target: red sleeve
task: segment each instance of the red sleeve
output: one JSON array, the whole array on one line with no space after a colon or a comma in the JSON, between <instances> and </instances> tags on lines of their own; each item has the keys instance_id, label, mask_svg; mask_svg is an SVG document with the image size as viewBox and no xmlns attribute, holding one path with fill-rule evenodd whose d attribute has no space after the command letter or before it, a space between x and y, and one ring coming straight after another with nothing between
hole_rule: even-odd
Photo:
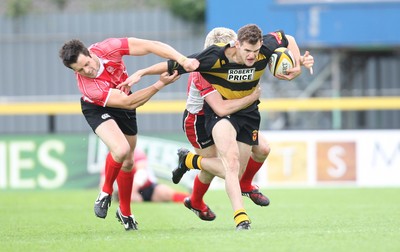
<instances>
[{"instance_id":1,"label":"red sleeve","mask_svg":"<svg viewBox=\"0 0 400 252\"><path fill-rule=\"evenodd\" d=\"M213 86L206 80L203 78L199 72L194 72L190 74L193 74L192 79L193 77L193 82L195 83L196 87L200 92L201 97L204 97L215 90Z\"/></svg>"},{"instance_id":2,"label":"red sleeve","mask_svg":"<svg viewBox=\"0 0 400 252\"><path fill-rule=\"evenodd\" d=\"M128 38L109 38L105 40L92 45L90 48L91 51L95 52L98 57L103 58L117 62L121 61L123 55L129 55L129 47Z\"/></svg>"}]
</instances>

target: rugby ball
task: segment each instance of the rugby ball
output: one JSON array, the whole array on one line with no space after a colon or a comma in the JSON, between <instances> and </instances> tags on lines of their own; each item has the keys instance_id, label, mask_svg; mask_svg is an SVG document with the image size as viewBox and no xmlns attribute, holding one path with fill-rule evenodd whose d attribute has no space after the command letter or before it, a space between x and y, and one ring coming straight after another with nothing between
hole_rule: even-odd
<instances>
[{"instance_id":1,"label":"rugby ball","mask_svg":"<svg viewBox=\"0 0 400 252\"><path fill-rule=\"evenodd\" d=\"M278 74L282 74L286 75L287 74L286 70L290 69L295 66L295 61L292 52L288 49L284 47L280 47L276 49L275 49L269 60L268 67L273 76L275 76Z\"/></svg>"}]
</instances>

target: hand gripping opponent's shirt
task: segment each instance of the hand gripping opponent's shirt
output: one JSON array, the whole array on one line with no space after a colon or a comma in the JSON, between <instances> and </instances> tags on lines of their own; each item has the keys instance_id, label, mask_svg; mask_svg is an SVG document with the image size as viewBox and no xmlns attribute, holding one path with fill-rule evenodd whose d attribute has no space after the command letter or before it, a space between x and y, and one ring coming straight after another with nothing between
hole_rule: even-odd
<instances>
[{"instance_id":1,"label":"hand gripping opponent's shirt","mask_svg":"<svg viewBox=\"0 0 400 252\"><path fill-rule=\"evenodd\" d=\"M76 73L78 87L82 95L83 100L101 106L106 106L107 101L109 94L109 90L112 88L116 88L116 86L128 78L128 74L126 70L126 66L122 60L123 55L129 55L129 47L127 38L110 38L89 46L89 51L95 54L99 58L100 64L100 68L96 78L88 78Z\"/></svg>"}]
</instances>

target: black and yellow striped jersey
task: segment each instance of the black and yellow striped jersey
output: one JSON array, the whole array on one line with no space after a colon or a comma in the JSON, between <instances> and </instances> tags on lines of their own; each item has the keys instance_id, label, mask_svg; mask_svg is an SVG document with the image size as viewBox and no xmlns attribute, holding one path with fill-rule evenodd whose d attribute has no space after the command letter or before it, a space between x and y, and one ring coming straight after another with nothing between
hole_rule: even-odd
<instances>
[{"instance_id":1,"label":"black and yellow striped jersey","mask_svg":"<svg viewBox=\"0 0 400 252\"><path fill-rule=\"evenodd\" d=\"M195 70L201 73L202 76L217 89L224 99L232 99L241 98L250 94L253 92L264 72L268 64L269 59L275 49L279 47L288 47L288 41L283 31L276 31L263 36L263 44L258 55L258 59L253 66L249 67L243 64L231 63L225 55L225 50L231 46L230 44L215 44L205 49L201 52L188 56L188 57L198 59L200 63L199 68ZM186 73L182 66L171 60L168 63L168 70L171 74L175 69L180 74Z\"/></svg>"}]
</instances>

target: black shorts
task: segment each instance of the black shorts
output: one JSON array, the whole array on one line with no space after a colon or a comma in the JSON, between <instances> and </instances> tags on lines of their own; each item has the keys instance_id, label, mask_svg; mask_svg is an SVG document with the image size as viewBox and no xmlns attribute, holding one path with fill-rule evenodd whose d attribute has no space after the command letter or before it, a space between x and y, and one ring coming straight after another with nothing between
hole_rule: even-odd
<instances>
[{"instance_id":1,"label":"black shorts","mask_svg":"<svg viewBox=\"0 0 400 252\"><path fill-rule=\"evenodd\" d=\"M155 188L157 185L156 183L152 183L140 189L139 192L140 193L143 200L143 201L147 201L147 202L151 201L152 196L154 192Z\"/></svg>"},{"instance_id":2,"label":"black shorts","mask_svg":"<svg viewBox=\"0 0 400 252\"><path fill-rule=\"evenodd\" d=\"M183 116L183 124L182 126L187 138L193 147L200 149L203 149L207 147L211 146L215 143L214 142L211 135L206 133L205 124L205 116L203 115L194 114L190 113L186 110L185 109Z\"/></svg>"},{"instance_id":3,"label":"black shorts","mask_svg":"<svg viewBox=\"0 0 400 252\"><path fill-rule=\"evenodd\" d=\"M258 145L258 133L260 125L260 115L257 104L254 104L250 107L246 109L225 117L220 117L213 112L209 105L206 102L204 107L205 113L205 127L208 134L212 134L212 130L216 123L222 119L228 119L237 132L237 136L236 140L243 143L251 145Z\"/></svg>"},{"instance_id":4,"label":"black shorts","mask_svg":"<svg viewBox=\"0 0 400 252\"><path fill-rule=\"evenodd\" d=\"M127 135L137 135L138 130L137 126L136 115L136 110L129 110L99 106L91 103L85 102L81 97L81 106L82 112L86 120L94 132L99 125L104 122L111 119L115 121L123 133Z\"/></svg>"}]
</instances>

